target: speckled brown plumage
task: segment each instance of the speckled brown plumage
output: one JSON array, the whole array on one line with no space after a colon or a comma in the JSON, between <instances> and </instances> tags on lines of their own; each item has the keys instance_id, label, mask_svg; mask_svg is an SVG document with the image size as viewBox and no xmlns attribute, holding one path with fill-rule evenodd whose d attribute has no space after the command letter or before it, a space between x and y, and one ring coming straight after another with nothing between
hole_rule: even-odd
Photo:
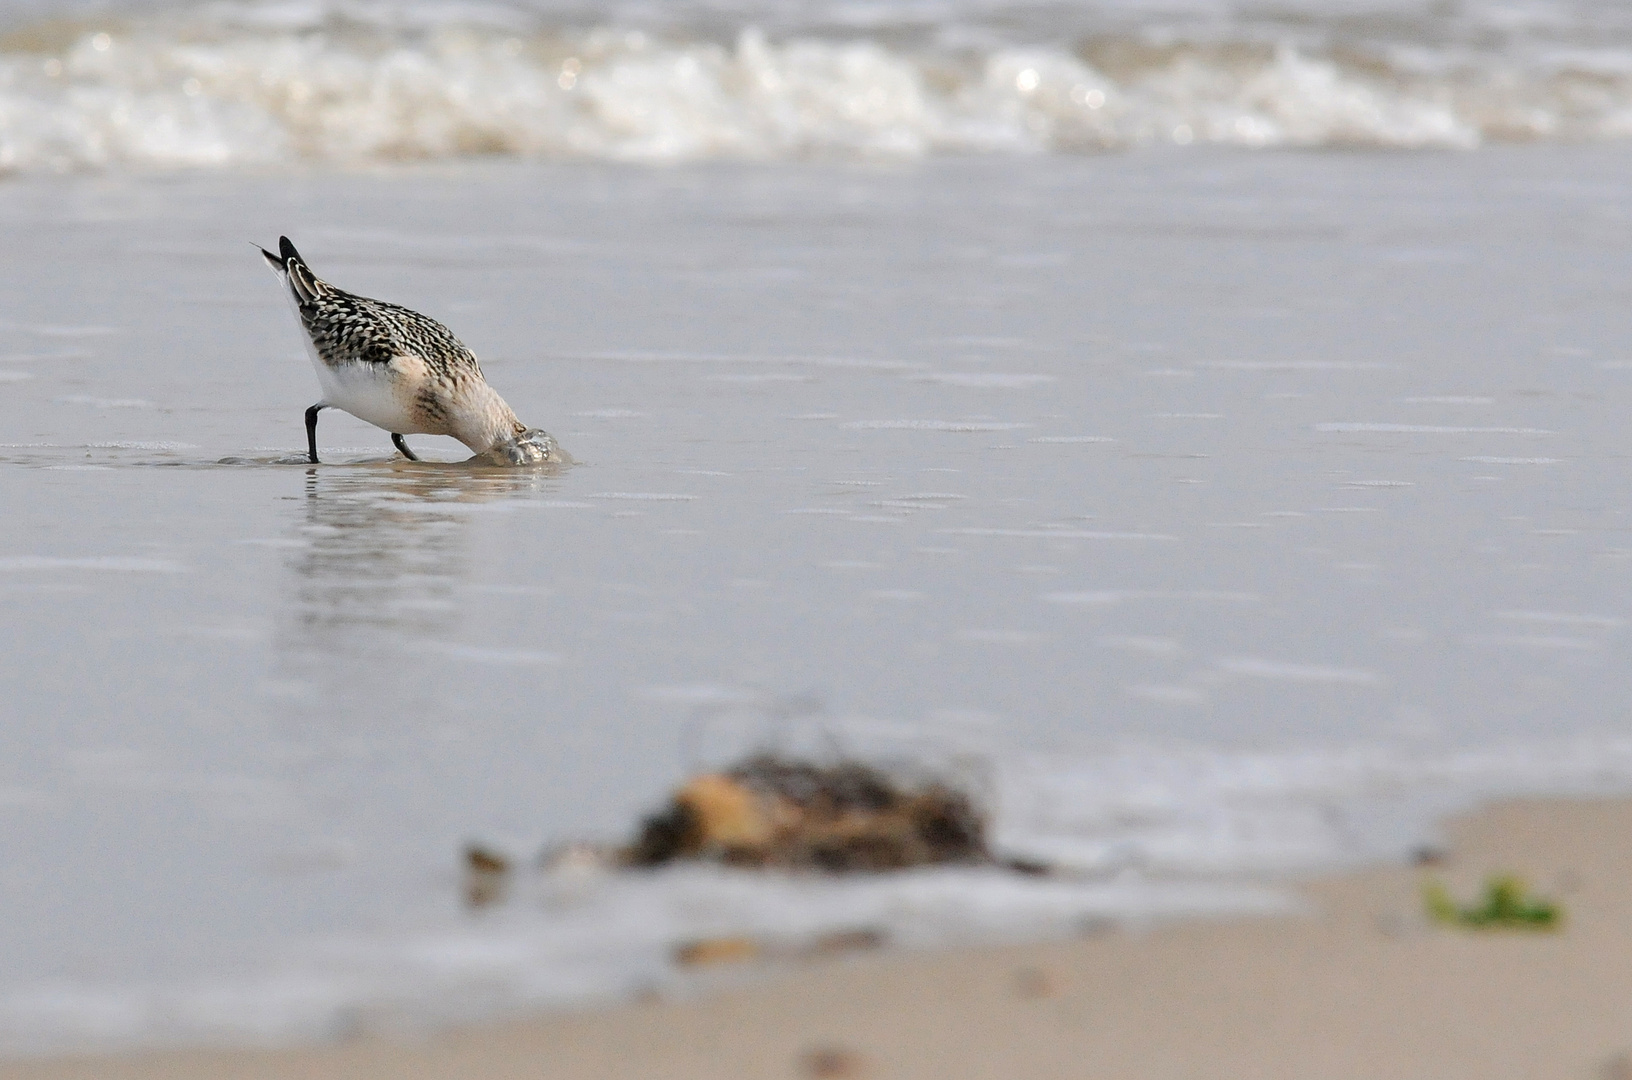
<instances>
[{"instance_id":1,"label":"speckled brown plumage","mask_svg":"<svg viewBox=\"0 0 1632 1080\"><path fill-rule=\"evenodd\" d=\"M398 356L411 355L422 359L430 373L439 380L455 381L472 376L482 378L479 364L473 353L442 324L409 308L348 293L314 277L310 279L310 297L297 303L297 310L319 356L330 365L358 362L383 364Z\"/></svg>"},{"instance_id":2,"label":"speckled brown plumage","mask_svg":"<svg viewBox=\"0 0 1632 1080\"><path fill-rule=\"evenodd\" d=\"M268 263L285 283L300 319L325 398L306 412L310 460L317 461L315 434L317 412L334 406L392 432L394 444L412 457L401 437L404 432L454 436L474 451L524 463L560 456L548 434L525 428L500 396L487 385L475 355L440 322L402 306L345 292L317 277L285 236L276 255L261 249Z\"/></svg>"}]
</instances>

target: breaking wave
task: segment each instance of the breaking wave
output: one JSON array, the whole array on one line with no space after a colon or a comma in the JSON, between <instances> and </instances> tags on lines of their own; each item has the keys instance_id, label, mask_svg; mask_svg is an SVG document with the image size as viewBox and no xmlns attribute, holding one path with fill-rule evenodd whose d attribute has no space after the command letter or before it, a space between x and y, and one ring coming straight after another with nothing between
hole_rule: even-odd
<instances>
[{"instance_id":1,"label":"breaking wave","mask_svg":"<svg viewBox=\"0 0 1632 1080\"><path fill-rule=\"evenodd\" d=\"M662 163L709 159L912 158L939 153L1075 153L1162 143L1279 147L1473 148L1492 141L1605 139L1632 134L1632 52L1618 47L1479 51L1388 42L1366 45L1250 34L1154 38L1136 28L1029 45L973 33L895 34L879 29L613 29L504 9L305 6L265 2L215 6L98 23L48 22L0 38L0 171L374 163L501 155Z\"/></svg>"}]
</instances>

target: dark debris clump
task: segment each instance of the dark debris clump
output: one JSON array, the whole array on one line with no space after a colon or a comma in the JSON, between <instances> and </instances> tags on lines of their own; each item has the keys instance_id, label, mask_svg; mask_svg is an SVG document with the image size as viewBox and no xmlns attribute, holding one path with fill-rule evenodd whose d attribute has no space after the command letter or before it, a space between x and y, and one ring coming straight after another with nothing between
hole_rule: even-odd
<instances>
[{"instance_id":1,"label":"dark debris clump","mask_svg":"<svg viewBox=\"0 0 1632 1080\"><path fill-rule=\"evenodd\" d=\"M876 872L928 865L993 863L986 837L987 816L967 794L939 781L910 784L872 766L849 759L827 765L760 754L727 771L697 776L674 795L668 806L645 821L636 840L622 852L625 865L654 866L677 860L713 860L733 865L847 872Z\"/></svg>"}]
</instances>

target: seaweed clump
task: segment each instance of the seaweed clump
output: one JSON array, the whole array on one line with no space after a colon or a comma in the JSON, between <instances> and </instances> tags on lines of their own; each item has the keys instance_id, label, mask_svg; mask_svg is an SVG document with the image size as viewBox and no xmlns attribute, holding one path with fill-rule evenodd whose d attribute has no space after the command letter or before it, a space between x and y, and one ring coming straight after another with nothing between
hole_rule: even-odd
<instances>
[{"instance_id":1,"label":"seaweed clump","mask_svg":"<svg viewBox=\"0 0 1632 1080\"><path fill-rule=\"evenodd\" d=\"M1480 903L1459 906L1442 883L1433 880L1424 886L1423 895L1428 915L1433 921L1442 925L1481 930L1498 929L1548 931L1559 929L1563 921L1563 910L1553 901L1529 895L1524 880L1512 875L1496 875L1487 879Z\"/></svg>"},{"instance_id":2,"label":"seaweed clump","mask_svg":"<svg viewBox=\"0 0 1632 1080\"><path fill-rule=\"evenodd\" d=\"M623 864L646 868L680 860L707 860L745 867L817 870L829 872L880 872L930 865L979 865L994 862L986 840L987 817L967 794L939 781L909 784L869 765L848 759L824 765L760 754L727 771L697 776L679 790L664 809L645 820L634 842L620 853Z\"/></svg>"}]
</instances>

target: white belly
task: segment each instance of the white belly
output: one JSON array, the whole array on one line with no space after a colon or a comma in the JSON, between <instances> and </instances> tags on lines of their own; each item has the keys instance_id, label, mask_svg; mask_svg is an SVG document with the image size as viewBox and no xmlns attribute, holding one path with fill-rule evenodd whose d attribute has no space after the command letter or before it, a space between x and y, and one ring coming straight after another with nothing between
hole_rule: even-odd
<instances>
[{"instance_id":1,"label":"white belly","mask_svg":"<svg viewBox=\"0 0 1632 1080\"><path fill-rule=\"evenodd\" d=\"M326 403L388 431L399 433L415 433L419 430L411 416L408 405L413 395L402 383L401 375L393 370L395 365L355 362L332 367L317 359L315 364Z\"/></svg>"}]
</instances>

